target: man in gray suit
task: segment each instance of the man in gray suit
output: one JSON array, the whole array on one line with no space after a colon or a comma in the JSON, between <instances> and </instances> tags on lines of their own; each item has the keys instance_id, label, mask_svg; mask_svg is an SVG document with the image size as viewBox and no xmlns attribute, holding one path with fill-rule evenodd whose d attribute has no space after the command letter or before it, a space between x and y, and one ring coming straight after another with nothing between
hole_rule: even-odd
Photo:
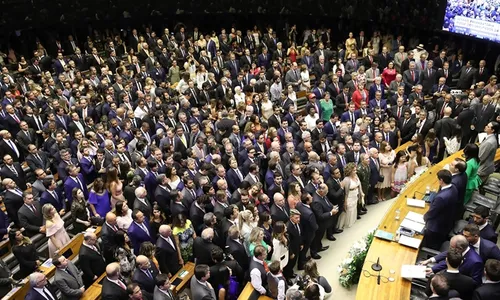
<instances>
[{"instance_id":1,"label":"man in gray suit","mask_svg":"<svg viewBox=\"0 0 500 300\"><path fill-rule=\"evenodd\" d=\"M57 254L53 257L52 262L56 268L54 280L55 284L61 292L63 300L76 300L80 299L82 295L85 290L82 278L80 272L72 262L63 256Z\"/></svg>"},{"instance_id":2,"label":"man in gray suit","mask_svg":"<svg viewBox=\"0 0 500 300\"><path fill-rule=\"evenodd\" d=\"M194 275L191 279L190 286L193 300L216 300L215 292L208 280L210 277L209 265L200 264L195 267Z\"/></svg>"},{"instance_id":3,"label":"man in gray suit","mask_svg":"<svg viewBox=\"0 0 500 300\"><path fill-rule=\"evenodd\" d=\"M160 274L156 277L156 285L154 291L153 299L156 300L172 300L176 299L172 292L170 290L171 284L167 274L164 273Z\"/></svg>"},{"instance_id":4,"label":"man in gray suit","mask_svg":"<svg viewBox=\"0 0 500 300\"><path fill-rule=\"evenodd\" d=\"M291 69L286 73L285 80L286 85L292 85L295 91L298 91L301 83L301 79L300 72L298 69L298 65L295 61L292 65Z\"/></svg>"},{"instance_id":5,"label":"man in gray suit","mask_svg":"<svg viewBox=\"0 0 500 300\"><path fill-rule=\"evenodd\" d=\"M494 172L494 162L496 151L498 147L498 143L497 136L500 129L500 124L494 121L492 121L485 126L484 131L487 135L486 139L480 144L479 149L479 158L480 162L479 167L477 173L483 182L485 182L490 174Z\"/></svg>"},{"instance_id":6,"label":"man in gray suit","mask_svg":"<svg viewBox=\"0 0 500 300\"><path fill-rule=\"evenodd\" d=\"M45 171L42 169L36 169L35 172L36 180L33 182L32 187L32 192L35 199L35 200L39 200L41 195L46 189L44 185L43 186L43 182L44 178L53 179L53 175L47 175Z\"/></svg>"}]
</instances>

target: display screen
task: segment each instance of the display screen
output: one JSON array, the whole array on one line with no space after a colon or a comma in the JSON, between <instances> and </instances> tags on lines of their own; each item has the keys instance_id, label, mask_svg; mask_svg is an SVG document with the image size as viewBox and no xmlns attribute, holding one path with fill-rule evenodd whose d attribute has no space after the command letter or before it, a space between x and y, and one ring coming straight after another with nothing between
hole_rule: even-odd
<instances>
[{"instance_id":1,"label":"display screen","mask_svg":"<svg viewBox=\"0 0 500 300\"><path fill-rule=\"evenodd\" d=\"M445 11L442 30L454 33L466 35L482 39L492 40L490 41L500 42L500 0L447 0L447 5Z\"/></svg>"}]
</instances>

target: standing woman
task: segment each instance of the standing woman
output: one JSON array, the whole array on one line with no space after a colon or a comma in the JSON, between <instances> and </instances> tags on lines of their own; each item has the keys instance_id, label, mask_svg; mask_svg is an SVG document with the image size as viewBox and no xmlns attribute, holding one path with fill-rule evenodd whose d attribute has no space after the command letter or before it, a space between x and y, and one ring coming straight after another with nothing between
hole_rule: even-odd
<instances>
[{"instance_id":1,"label":"standing woman","mask_svg":"<svg viewBox=\"0 0 500 300\"><path fill-rule=\"evenodd\" d=\"M306 64L301 64L300 69L300 75L301 79L300 90L303 91L310 91L311 87L310 80L309 72Z\"/></svg>"},{"instance_id":2,"label":"standing woman","mask_svg":"<svg viewBox=\"0 0 500 300\"><path fill-rule=\"evenodd\" d=\"M123 193L123 184L119 178L118 175L118 170L114 167L112 167L108 169L106 181L106 189L110 192L111 196L111 202L110 200L111 208L113 209L118 201L125 201L125 199Z\"/></svg>"},{"instance_id":3,"label":"standing woman","mask_svg":"<svg viewBox=\"0 0 500 300\"><path fill-rule=\"evenodd\" d=\"M45 222L46 230L46 235L49 239L48 243L49 253L49 257L52 258L55 254L55 252L59 250L63 247L70 242L70 238L67 233L64 227L64 222L52 204L45 204L42 208L42 214L44 218Z\"/></svg>"},{"instance_id":4,"label":"standing woman","mask_svg":"<svg viewBox=\"0 0 500 300\"><path fill-rule=\"evenodd\" d=\"M348 163L345 168L344 171L345 178L344 178L343 182L345 198L344 205L344 210L340 216L338 222L339 224L337 228L342 229L351 227L357 219L357 210L358 202L365 197L364 196L361 188L361 184L359 179L357 175L356 165L353 163Z\"/></svg>"},{"instance_id":5,"label":"standing woman","mask_svg":"<svg viewBox=\"0 0 500 300\"><path fill-rule=\"evenodd\" d=\"M396 156L394 151L391 147L389 143L385 141L381 141L379 156L380 162L380 174L384 177L384 181L378 183L376 187L378 190L378 197L381 201L385 201L385 191L391 187L392 177L392 168L391 168Z\"/></svg>"},{"instance_id":6,"label":"standing woman","mask_svg":"<svg viewBox=\"0 0 500 300\"><path fill-rule=\"evenodd\" d=\"M289 243L286 233L286 227L283 221L277 221L273 228L273 241L272 239L273 254L270 261L280 261L280 266L282 271L288 263L289 259L288 243Z\"/></svg>"},{"instance_id":7,"label":"standing woman","mask_svg":"<svg viewBox=\"0 0 500 300\"><path fill-rule=\"evenodd\" d=\"M349 36L345 43L346 49L346 59L350 59L351 57L351 53L357 53L357 43L352 32L349 32Z\"/></svg>"},{"instance_id":8,"label":"standing woman","mask_svg":"<svg viewBox=\"0 0 500 300\"><path fill-rule=\"evenodd\" d=\"M156 203L153 207L152 214L150 220L150 224L151 232L152 236L157 237L159 232L159 227L164 224L165 224L165 218L162 213L160 206Z\"/></svg>"},{"instance_id":9,"label":"standing woman","mask_svg":"<svg viewBox=\"0 0 500 300\"><path fill-rule=\"evenodd\" d=\"M397 72L395 68L394 67L394 62L392 61L391 60L388 64L388 65L383 71L381 75L384 86L385 84L386 89L389 89L390 85L390 83L396 79Z\"/></svg>"},{"instance_id":10,"label":"standing woman","mask_svg":"<svg viewBox=\"0 0 500 300\"><path fill-rule=\"evenodd\" d=\"M328 122L333 112L335 107L332 100L329 92L325 92L324 97L324 98L320 100L321 110L323 111L322 115L323 119L323 121Z\"/></svg>"},{"instance_id":11,"label":"standing woman","mask_svg":"<svg viewBox=\"0 0 500 300\"><path fill-rule=\"evenodd\" d=\"M108 193L106 189L104 189L104 182L102 178L97 178L94 182L93 186L89 193L89 200L90 208L94 216L100 217L104 217L111 209L109 197Z\"/></svg>"},{"instance_id":12,"label":"standing woman","mask_svg":"<svg viewBox=\"0 0 500 300\"><path fill-rule=\"evenodd\" d=\"M116 203L115 210L115 214L117 218L117 226L124 231L127 232L129 227L133 221L132 216L132 210L128 207L127 202L120 201Z\"/></svg>"},{"instance_id":13,"label":"standing woman","mask_svg":"<svg viewBox=\"0 0 500 300\"><path fill-rule=\"evenodd\" d=\"M295 209L296 205L301 202L301 189L300 185L297 181L293 181L295 182L290 183L288 194L287 202L288 202L290 209Z\"/></svg>"},{"instance_id":14,"label":"standing woman","mask_svg":"<svg viewBox=\"0 0 500 300\"><path fill-rule=\"evenodd\" d=\"M272 223L272 219L270 213L266 211L265 211L260 214L259 215L258 227L262 229L264 233L264 241L269 245L273 244L272 243L273 231Z\"/></svg>"},{"instance_id":15,"label":"standing woman","mask_svg":"<svg viewBox=\"0 0 500 300\"><path fill-rule=\"evenodd\" d=\"M465 172L466 172L468 180L467 182L465 195L464 198L464 205L470 201L473 191L477 190L481 184L481 181L477 173L479 166L479 147L475 144L467 144L463 151L465 158L467 167Z\"/></svg>"},{"instance_id":16,"label":"standing woman","mask_svg":"<svg viewBox=\"0 0 500 300\"><path fill-rule=\"evenodd\" d=\"M391 184L391 193L392 197L396 197L396 195L400 193L407 181L409 176L408 172L409 170L407 160L407 155L404 150L400 150L396 155L393 166L392 171L392 176L393 180Z\"/></svg>"},{"instance_id":17,"label":"standing woman","mask_svg":"<svg viewBox=\"0 0 500 300\"><path fill-rule=\"evenodd\" d=\"M178 214L177 216L173 216L172 227L172 233L176 244L178 259L184 262L193 261L193 244L196 234L190 220L186 219L183 214Z\"/></svg>"},{"instance_id":18,"label":"standing woman","mask_svg":"<svg viewBox=\"0 0 500 300\"><path fill-rule=\"evenodd\" d=\"M9 231L9 238L12 248L12 252L19 263L20 270L15 277L21 279L26 277L33 272L38 269L41 264L39 259L39 255L35 246L32 242L28 237L24 237L21 231L17 229L13 228Z\"/></svg>"},{"instance_id":19,"label":"standing woman","mask_svg":"<svg viewBox=\"0 0 500 300\"><path fill-rule=\"evenodd\" d=\"M130 278L132 274L135 269L135 261L136 257L134 254L130 245L130 241L127 233L122 230L118 230L116 233L115 240L116 246L114 250L114 257L120 265L120 272L125 278Z\"/></svg>"},{"instance_id":20,"label":"standing woman","mask_svg":"<svg viewBox=\"0 0 500 300\"><path fill-rule=\"evenodd\" d=\"M73 200L71 206L71 216L73 221L74 231L76 233L82 232L86 230L91 225L89 212L88 209L88 204L81 189L77 188L73 188L72 192Z\"/></svg>"},{"instance_id":21,"label":"standing woman","mask_svg":"<svg viewBox=\"0 0 500 300\"><path fill-rule=\"evenodd\" d=\"M267 93L264 93L263 98L262 96L261 107L262 119L266 121L273 115L273 103L270 101L269 96Z\"/></svg>"}]
</instances>

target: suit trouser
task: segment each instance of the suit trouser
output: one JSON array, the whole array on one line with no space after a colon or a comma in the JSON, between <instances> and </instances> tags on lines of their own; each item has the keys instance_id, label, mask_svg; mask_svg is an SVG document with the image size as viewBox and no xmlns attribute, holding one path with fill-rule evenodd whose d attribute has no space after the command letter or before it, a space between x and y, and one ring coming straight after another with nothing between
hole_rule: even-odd
<instances>
[{"instance_id":1,"label":"suit trouser","mask_svg":"<svg viewBox=\"0 0 500 300\"><path fill-rule=\"evenodd\" d=\"M320 224L318 229L312 241L311 247L311 251L318 253L321 248L322 248L322 244L321 242L326 231L327 227L326 225Z\"/></svg>"},{"instance_id":2,"label":"suit trouser","mask_svg":"<svg viewBox=\"0 0 500 300\"><path fill-rule=\"evenodd\" d=\"M295 266L297 263L300 253L297 253L292 260L289 254L289 259L288 263L283 270L283 274L285 278L290 279L293 277L293 270Z\"/></svg>"},{"instance_id":3,"label":"suit trouser","mask_svg":"<svg viewBox=\"0 0 500 300\"><path fill-rule=\"evenodd\" d=\"M332 226L329 226L326 231L327 236L332 236L337 228L338 220L341 213L341 209L339 207L339 212L336 214L332 216Z\"/></svg>"},{"instance_id":4,"label":"suit trouser","mask_svg":"<svg viewBox=\"0 0 500 300\"><path fill-rule=\"evenodd\" d=\"M438 153L437 157L435 161L437 163L443 160L445 152L445 148L446 150L444 143L442 144L444 145L441 145L441 141L438 149Z\"/></svg>"},{"instance_id":5,"label":"suit trouser","mask_svg":"<svg viewBox=\"0 0 500 300\"><path fill-rule=\"evenodd\" d=\"M312 256L315 252L316 253L318 252L312 249L312 243L314 239L315 233L312 233L312 236L306 240L304 242L303 249L300 251L298 261L298 265L299 269L304 266L307 261L307 258L306 260L308 250L311 248L311 254Z\"/></svg>"},{"instance_id":6,"label":"suit trouser","mask_svg":"<svg viewBox=\"0 0 500 300\"><path fill-rule=\"evenodd\" d=\"M366 198L366 204L373 204L374 200L375 186L370 184Z\"/></svg>"},{"instance_id":7,"label":"suit trouser","mask_svg":"<svg viewBox=\"0 0 500 300\"><path fill-rule=\"evenodd\" d=\"M441 246L447 239L447 234L446 234L435 232L429 230L425 230L424 235L424 237L422 243L422 247L427 247L432 249L439 250Z\"/></svg>"}]
</instances>

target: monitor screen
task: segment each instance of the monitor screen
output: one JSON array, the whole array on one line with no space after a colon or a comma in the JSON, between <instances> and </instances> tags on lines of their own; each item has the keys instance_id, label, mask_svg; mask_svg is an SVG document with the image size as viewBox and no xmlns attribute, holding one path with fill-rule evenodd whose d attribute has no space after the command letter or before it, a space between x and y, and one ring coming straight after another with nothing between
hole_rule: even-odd
<instances>
[{"instance_id":1,"label":"monitor screen","mask_svg":"<svg viewBox=\"0 0 500 300\"><path fill-rule=\"evenodd\" d=\"M449 32L470 36L482 39L490 40L496 42L500 42L500 1L496 0L447 0L447 5L445 11L442 29Z\"/></svg>"}]
</instances>

